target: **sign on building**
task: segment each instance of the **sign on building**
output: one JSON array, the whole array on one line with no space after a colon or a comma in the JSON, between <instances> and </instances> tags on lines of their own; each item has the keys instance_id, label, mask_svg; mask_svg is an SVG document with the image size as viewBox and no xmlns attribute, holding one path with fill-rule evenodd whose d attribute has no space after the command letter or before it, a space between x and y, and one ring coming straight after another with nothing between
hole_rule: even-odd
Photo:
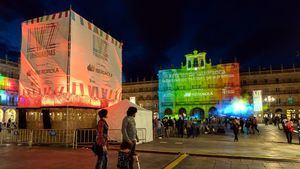
<instances>
[{"instance_id":1,"label":"sign on building","mask_svg":"<svg viewBox=\"0 0 300 169\"><path fill-rule=\"evenodd\" d=\"M254 110L255 112L259 112L262 111L262 90L253 90L253 100Z\"/></svg>"}]
</instances>

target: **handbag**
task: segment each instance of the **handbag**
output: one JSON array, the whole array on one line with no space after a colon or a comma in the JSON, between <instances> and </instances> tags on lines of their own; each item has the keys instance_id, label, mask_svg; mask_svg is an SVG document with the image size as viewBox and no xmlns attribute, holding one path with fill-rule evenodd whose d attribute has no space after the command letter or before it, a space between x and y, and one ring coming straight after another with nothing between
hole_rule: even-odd
<instances>
[{"instance_id":1,"label":"handbag","mask_svg":"<svg viewBox=\"0 0 300 169\"><path fill-rule=\"evenodd\" d=\"M103 151L102 146L101 146L98 144L96 143L98 142L94 142L92 146L92 150L94 154L99 156L102 155Z\"/></svg>"}]
</instances>

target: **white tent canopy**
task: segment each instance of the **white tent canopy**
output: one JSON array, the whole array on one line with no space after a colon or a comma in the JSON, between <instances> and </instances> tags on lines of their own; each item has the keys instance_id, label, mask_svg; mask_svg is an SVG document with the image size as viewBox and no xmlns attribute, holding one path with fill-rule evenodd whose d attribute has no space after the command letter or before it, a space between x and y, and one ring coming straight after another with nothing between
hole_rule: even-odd
<instances>
[{"instance_id":1,"label":"white tent canopy","mask_svg":"<svg viewBox=\"0 0 300 169\"><path fill-rule=\"evenodd\" d=\"M144 142L148 142L153 141L153 136L152 115L152 111L148 110L145 109L127 100L123 100L107 108L108 112L108 116L107 120L109 127L109 134L110 140L122 141L121 127L122 129L122 122L123 118L127 115L127 111L129 107L136 107L137 111L135 119L136 123L136 127L138 131L138 135L140 139L140 141Z\"/></svg>"}]
</instances>

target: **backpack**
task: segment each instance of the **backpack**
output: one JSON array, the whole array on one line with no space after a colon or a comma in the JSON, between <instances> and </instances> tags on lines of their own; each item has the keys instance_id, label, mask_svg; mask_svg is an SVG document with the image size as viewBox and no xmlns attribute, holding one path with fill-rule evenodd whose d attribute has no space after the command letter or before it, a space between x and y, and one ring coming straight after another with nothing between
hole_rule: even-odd
<instances>
[{"instance_id":1,"label":"backpack","mask_svg":"<svg viewBox=\"0 0 300 169\"><path fill-rule=\"evenodd\" d=\"M118 153L118 157L117 166L119 169L129 169L129 154L130 153L126 152L119 151Z\"/></svg>"}]
</instances>

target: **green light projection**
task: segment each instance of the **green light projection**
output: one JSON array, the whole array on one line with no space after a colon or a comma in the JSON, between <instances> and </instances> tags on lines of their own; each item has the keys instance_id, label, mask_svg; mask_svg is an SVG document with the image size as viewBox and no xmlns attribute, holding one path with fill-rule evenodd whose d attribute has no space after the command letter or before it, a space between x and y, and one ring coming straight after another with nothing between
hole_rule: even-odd
<instances>
[{"instance_id":1,"label":"green light projection","mask_svg":"<svg viewBox=\"0 0 300 169\"><path fill-rule=\"evenodd\" d=\"M180 69L174 69L160 70L158 74L159 82L159 116L161 118L167 115L178 118L178 115L199 118L203 119L209 117L209 112L212 113L222 107L222 103L226 104L236 97L240 96L239 63L235 63L219 64L213 67L210 60L207 64L205 52L199 52L195 50L193 53L185 55L186 59L186 65L182 64Z\"/></svg>"}]
</instances>

